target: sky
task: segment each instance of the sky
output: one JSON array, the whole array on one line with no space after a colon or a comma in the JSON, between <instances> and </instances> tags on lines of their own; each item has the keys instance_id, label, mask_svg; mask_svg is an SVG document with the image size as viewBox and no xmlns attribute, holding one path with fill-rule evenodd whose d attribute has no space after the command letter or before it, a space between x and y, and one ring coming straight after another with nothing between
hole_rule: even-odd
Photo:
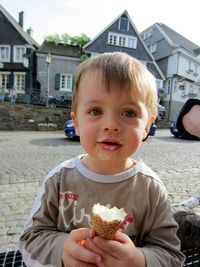
<instances>
[{"instance_id":1,"label":"sky","mask_svg":"<svg viewBox=\"0 0 200 267\"><path fill-rule=\"evenodd\" d=\"M196 44L200 46L200 24L199 20L200 12L200 0L117 0L0 0L0 3L7 11L11 15L18 21L18 15L20 11L24 11L24 30L25 30L31 27L33 31L32 37L41 45L44 40L45 36L59 34L67 33L71 36L75 36L84 33L92 39L125 10L127 10L134 24L139 32L141 32L157 22L166 24L166 25Z\"/></svg>"}]
</instances>

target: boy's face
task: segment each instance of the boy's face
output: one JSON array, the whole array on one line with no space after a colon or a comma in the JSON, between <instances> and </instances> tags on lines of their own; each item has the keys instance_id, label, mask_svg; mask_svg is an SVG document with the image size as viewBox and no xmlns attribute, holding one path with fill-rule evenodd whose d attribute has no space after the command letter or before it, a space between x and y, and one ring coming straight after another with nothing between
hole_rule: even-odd
<instances>
[{"instance_id":1,"label":"boy's face","mask_svg":"<svg viewBox=\"0 0 200 267\"><path fill-rule=\"evenodd\" d=\"M80 136L81 143L84 149L89 154L83 160L83 162L87 167L93 171L104 174L112 174L124 171L130 167L132 163L128 158L137 151L143 139L149 131L148 114L147 109L144 104L136 98L132 100L127 90L121 90L119 84L114 81L110 81L110 90L108 91L99 71L94 72L88 72L82 76L79 86L77 111L75 116L72 112L72 117L75 126L76 134Z\"/></svg>"}]
</instances>

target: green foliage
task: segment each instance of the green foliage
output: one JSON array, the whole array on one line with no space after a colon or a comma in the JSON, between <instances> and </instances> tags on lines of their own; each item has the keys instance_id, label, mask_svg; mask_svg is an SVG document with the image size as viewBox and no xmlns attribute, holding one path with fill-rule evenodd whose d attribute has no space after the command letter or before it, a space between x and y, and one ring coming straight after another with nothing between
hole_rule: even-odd
<instances>
[{"instance_id":1,"label":"green foliage","mask_svg":"<svg viewBox=\"0 0 200 267\"><path fill-rule=\"evenodd\" d=\"M55 35L50 35L45 37L45 41L50 42L55 42L56 44L61 43L61 40L59 34L53 34Z\"/></svg>"},{"instance_id":2,"label":"green foliage","mask_svg":"<svg viewBox=\"0 0 200 267\"><path fill-rule=\"evenodd\" d=\"M88 59L88 56L85 54L84 53L81 57L83 60Z\"/></svg>"},{"instance_id":3,"label":"green foliage","mask_svg":"<svg viewBox=\"0 0 200 267\"><path fill-rule=\"evenodd\" d=\"M69 45L73 45L77 46L78 45L81 49L88 41L89 43L90 39L86 34L82 33L78 36L73 36L73 37L68 34L69 33L65 33L60 35L58 34L50 35L45 37L45 41L50 42L54 42L56 44L60 43L62 44Z\"/></svg>"},{"instance_id":4,"label":"green foliage","mask_svg":"<svg viewBox=\"0 0 200 267\"><path fill-rule=\"evenodd\" d=\"M69 34L67 33L65 33L61 35L60 41L65 44L70 44L71 42L70 38L71 40L71 38Z\"/></svg>"}]
</instances>

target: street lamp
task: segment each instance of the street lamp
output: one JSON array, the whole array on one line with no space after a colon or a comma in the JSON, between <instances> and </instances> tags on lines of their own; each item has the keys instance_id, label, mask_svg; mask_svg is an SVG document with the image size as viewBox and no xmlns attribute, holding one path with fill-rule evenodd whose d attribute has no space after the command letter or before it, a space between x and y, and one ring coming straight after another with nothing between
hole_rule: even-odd
<instances>
[{"instance_id":1,"label":"street lamp","mask_svg":"<svg viewBox=\"0 0 200 267\"><path fill-rule=\"evenodd\" d=\"M49 107L49 80L50 68L50 64L52 60L52 57L50 53L48 53L46 57L47 69L47 94L46 107Z\"/></svg>"}]
</instances>

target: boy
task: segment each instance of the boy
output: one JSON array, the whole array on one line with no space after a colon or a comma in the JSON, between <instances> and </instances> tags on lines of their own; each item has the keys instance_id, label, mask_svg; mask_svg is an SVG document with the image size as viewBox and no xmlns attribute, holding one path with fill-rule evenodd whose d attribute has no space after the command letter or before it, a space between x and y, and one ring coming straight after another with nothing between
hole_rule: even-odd
<instances>
[{"instance_id":1,"label":"boy","mask_svg":"<svg viewBox=\"0 0 200 267\"><path fill-rule=\"evenodd\" d=\"M166 266L175 267L180 266L184 259L180 251L180 243L176 235L177 225L172 216L164 186L158 177L142 162L137 162L129 157L137 151L148 132L151 124L157 114L157 95L154 78L143 65L133 58L123 53L107 53L83 62L79 67L77 72L73 100L73 111L71 115L82 145L87 154L65 162L55 168L45 179L41 193L38 197L28 222L20 238L20 251L27 266L63 266L67 267L80 266L94 266L105 267L116 266L149 267ZM128 215L121 228L122 232L118 231L113 240L105 240L99 237L95 236L95 232L91 229L91 214L92 206L97 202L104 205L123 207Z\"/></svg>"}]
</instances>

